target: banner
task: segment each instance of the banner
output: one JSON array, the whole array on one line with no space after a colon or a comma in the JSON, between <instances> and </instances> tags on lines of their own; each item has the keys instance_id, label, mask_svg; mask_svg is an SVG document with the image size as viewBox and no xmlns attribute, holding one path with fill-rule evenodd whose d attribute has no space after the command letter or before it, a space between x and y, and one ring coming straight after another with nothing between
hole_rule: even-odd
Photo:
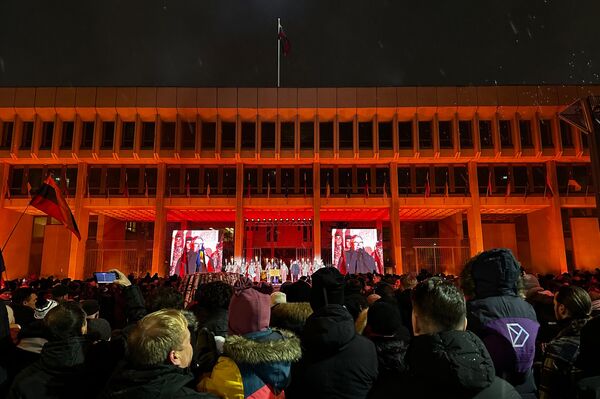
<instances>
[{"instance_id":1,"label":"banner","mask_svg":"<svg viewBox=\"0 0 600 399\"><path fill-rule=\"evenodd\" d=\"M174 230L172 236L170 266L169 275L177 274L182 276L197 273L218 272L222 272L222 243L219 239L219 230Z\"/></svg>"},{"instance_id":2,"label":"banner","mask_svg":"<svg viewBox=\"0 0 600 399\"><path fill-rule=\"evenodd\" d=\"M378 240L378 236L377 229L332 229L332 256L333 266L338 268L344 274L348 273L352 274L359 273L377 272L379 268L375 259Z\"/></svg>"}]
</instances>

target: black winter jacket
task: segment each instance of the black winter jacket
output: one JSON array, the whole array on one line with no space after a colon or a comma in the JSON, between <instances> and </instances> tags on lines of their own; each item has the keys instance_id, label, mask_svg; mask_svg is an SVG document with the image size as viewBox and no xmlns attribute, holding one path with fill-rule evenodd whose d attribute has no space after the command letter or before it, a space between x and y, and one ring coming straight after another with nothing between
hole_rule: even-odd
<instances>
[{"instance_id":1,"label":"black winter jacket","mask_svg":"<svg viewBox=\"0 0 600 399\"><path fill-rule=\"evenodd\" d=\"M368 399L389 398L391 392L398 391L398 387L403 386L405 382L407 372L404 358L407 350L409 340L408 331L406 328L403 336L387 337L368 337L375 343L378 360L378 376L368 396Z\"/></svg>"},{"instance_id":2,"label":"black winter jacket","mask_svg":"<svg viewBox=\"0 0 600 399\"><path fill-rule=\"evenodd\" d=\"M333 399L340 398L357 399L366 398L377 376L377 356L374 344L366 338L356 334L353 319L349 312L341 305L327 305L316 311L307 319L301 338L303 357L297 364L292 365L292 381L286 392L286 399L305 398L317 399L322 398Z\"/></svg>"},{"instance_id":3,"label":"black winter jacket","mask_svg":"<svg viewBox=\"0 0 600 399\"><path fill-rule=\"evenodd\" d=\"M457 398L465 399L469 398L486 399L520 399L520 396L511 385L496 376L492 360L480 339L470 331L448 331L430 335L421 335L413 338L409 346L406 357L406 361L409 371L408 385L402 391L408 388L409 397L436 398Z\"/></svg>"}]
</instances>

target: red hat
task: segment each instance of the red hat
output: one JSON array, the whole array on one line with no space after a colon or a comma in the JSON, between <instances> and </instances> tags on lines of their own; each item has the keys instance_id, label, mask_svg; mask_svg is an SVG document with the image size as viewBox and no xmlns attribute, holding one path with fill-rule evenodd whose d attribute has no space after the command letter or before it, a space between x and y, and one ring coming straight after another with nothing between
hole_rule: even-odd
<instances>
[{"instance_id":1,"label":"red hat","mask_svg":"<svg viewBox=\"0 0 600 399\"><path fill-rule=\"evenodd\" d=\"M269 327L270 319L270 296L262 293L253 288L247 288L233 294L229 308L229 316L228 327L230 335L244 335L253 332L265 330Z\"/></svg>"}]
</instances>

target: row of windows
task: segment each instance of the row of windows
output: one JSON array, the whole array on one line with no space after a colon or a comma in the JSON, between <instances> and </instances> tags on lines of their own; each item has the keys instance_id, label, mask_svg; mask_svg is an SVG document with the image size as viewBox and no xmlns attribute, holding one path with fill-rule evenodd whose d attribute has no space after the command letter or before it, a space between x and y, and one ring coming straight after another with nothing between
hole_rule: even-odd
<instances>
[{"instance_id":1,"label":"row of windows","mask_svg":"<svg viewBox=\"0 0 600 399\"><path fill-rule=\"evenodd\" d=\"M397 124L398 150L433 149L435 128L432 121L416 121L416 144L413 137L413 121L402 121ZM499 148L514 148L516 139L524 150L535 146L531 119L515 122L511 120L498 120ZM160 144L156 145L156 123L141 121L139 128L139 145L141 150L164 149L175 149L177 124L173 122L161 121ZM102 121L98 130L94 122L82 121L79 149L88 150L93 148L96 131L100 134L99 147L106 150L113 150L115 138L115 121ZM200 149L205 150L215 150L217 146L217 122L204 121L199 124ZM454 121L439 121L437 125L439 149L451 149L455 148ZM257 122L241 122L240 127L240 149L245 150L256 150ZM196 122L183 121L180 125L181 148L185 150L195 150L198 136ZM296 150L296 122L280 122L279 149ZM273 151L276 147L276 122L262 121L260 125L260 149ZM338 122L338 149L351 151L354 147L354 122ZM474 122L470 120L460 120L457 127L459 148L466 149L474 147ZM358 148L372 150L374 145L374 122L357 122ZM298 149L313 150L315 146L315 122L300 122ZM383 121L378 123L378 148L382 150L393 150L394 122ZM496 141L491 120L478 120L479 143L482 149L493 149ZM221 150L236 150L236 122L221 121ZM319 122L319 150L334 150L334 122ZM120 150L130 150L134 148L136 133L136 122L123 121L121 128ZM543 148L553 148L555 144L551 119L540 119L539 123L540 143ZM52 149L54 135L56 130L54 122L42 121L39 150ZM73 149L75 124L72 120L61 123L62 128L59 149ZM559 121L559 135L562 148L574 148L574 131L565 121ZM0 149L10 149L12 145L14 122L3 122L1 126ZM22 123L21 149L31 149L33 141L34 123L27 121ZM587 147L587 135L581 135L583 147Z\"/></svg>"},{"instance_id":2,"label":"row of windows","mask_svg":"<svg viewBox=\"0 0 600 399\"><path fill-rule=\"evenodd\" d=\"M469 195L469 179L466 164L450 165L407 165L398 167L398 195L423 195L427 189L431 195ZM88 196L155 196L157 188L157 168L150 166L125 166L121 167L93 165L89 167L85 191ZM527 195L531 193L542 193L546 191L546 169L544 164L479 164L477 168L479 191L481 195ZM235 196L236 186L236 169L232 167L206 167L168 166L167 173L165 196ZM320 191L322 196L348 196L362 194L377 195L391 195L389 168L377 166L369 167L339 167L322 165L320 169ZM300 196L313 194L313 168L300 166L271 168L249 167L244 170L244 195L275 196ZM66 195L75 196L77 176L77 167L67 166L19 166L11 167L9 178L9 194L13 196L26 196L30 187L33 192L40 186L45 176L52 173ZM559 193L571 195L586 195L594 192L591 177L591 166L587 164L558 164L557 171Z\"/></svg>"}]
</instances>

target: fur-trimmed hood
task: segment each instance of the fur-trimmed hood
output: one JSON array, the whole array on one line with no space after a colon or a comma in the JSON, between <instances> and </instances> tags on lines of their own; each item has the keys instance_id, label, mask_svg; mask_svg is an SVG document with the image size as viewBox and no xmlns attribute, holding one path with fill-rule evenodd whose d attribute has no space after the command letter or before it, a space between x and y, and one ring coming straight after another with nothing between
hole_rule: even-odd
<instances>
[{"instance_id":1,"label":"fur-trimmed hood","mask_svg":"<svg viewBox=\"0 0 600 399\"><path fill-rule=\"evenodd\" d=\"M277 362L294 362L299 360L302 354L300 344L300 340L291 332L283 330L269 330L247 334L243 336L235 335L227 337L223 349L224 355L229 357L237 363L254 365Z\"/></svg>"},{"instance_id":2,"label":"fur-trimmed hood","mask_svg":"<svg viewBox=\"0 0 600 399\"><path fill-rule=\"evenodd\" d=\"M274 305L271 309L271 313L270 326L272 327L290 330L296 334L301 333L307 319L313 312L309 302L299 302L297 303L281 303Z\"/></svg>"}]
</instances>

